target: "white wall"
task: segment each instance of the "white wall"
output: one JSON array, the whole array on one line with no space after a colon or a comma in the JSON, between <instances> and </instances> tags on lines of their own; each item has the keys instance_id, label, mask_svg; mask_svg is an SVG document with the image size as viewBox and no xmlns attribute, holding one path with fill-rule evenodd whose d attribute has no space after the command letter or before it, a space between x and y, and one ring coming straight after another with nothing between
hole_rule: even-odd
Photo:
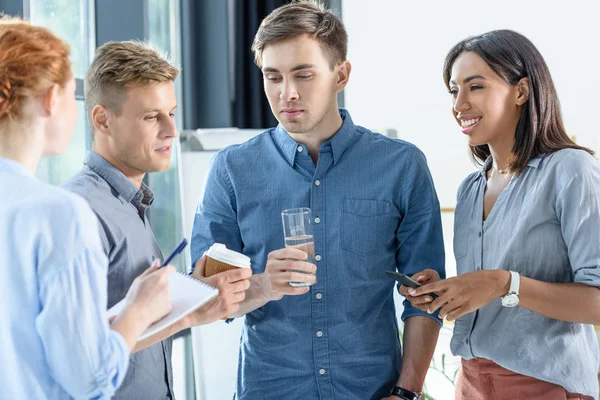
<instances>
[{"instance_id":1,"label":"white wall","mask_svg":"<svg viewBox=\"0 0 600 400\"><path fill-rule=\"evenodd\" d=\"M451 117L450 98L442 79L443 61L449 49L463 38L496 29L513 29L527 36L538 48L548 64L556 85L569 135L576 136L577 142L600 152L600 8L600 0L573 0L569 1L517 0L491 1L458 0L452 1L344 0L342 4L343 17L349 36L349 58L353 66L351 77L345 95L345 101L355 123L364 126L394 128L398 129L398 137L412 142L422 149L427 157L443 208L454 206L456 190L462 179L474 169L468 158L465 138Z\"/></svg>"}]
</instances>

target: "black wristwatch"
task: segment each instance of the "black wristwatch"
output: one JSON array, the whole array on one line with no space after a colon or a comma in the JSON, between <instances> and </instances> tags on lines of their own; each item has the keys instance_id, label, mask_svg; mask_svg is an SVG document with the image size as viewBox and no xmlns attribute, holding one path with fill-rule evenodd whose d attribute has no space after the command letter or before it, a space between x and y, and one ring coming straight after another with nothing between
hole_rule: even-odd
<instances>
[{"instance_id":1,"label":"black wristwatch","mask_svg":"<svg viewBox=\"0 0 600 400\"><path fill-rule=\"evenodd\" d=\"M421 398L421 394L416 392L410 391L397 386L392 389L390 396L396 396L404 400L420 400Z\"/></svg>"}]
</instances>

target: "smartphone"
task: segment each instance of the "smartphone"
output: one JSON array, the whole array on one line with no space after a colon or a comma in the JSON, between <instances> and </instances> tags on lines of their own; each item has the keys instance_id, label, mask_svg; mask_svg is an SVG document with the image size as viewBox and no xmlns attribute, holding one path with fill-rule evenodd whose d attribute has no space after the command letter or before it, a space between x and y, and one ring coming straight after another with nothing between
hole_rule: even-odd
<instances>
[{"instance_id":1,"label":"smartphone","mask_svg":"<svg viewBox=\"0 0 600 400\"><path fill-rule=\"evenodd\" d=\"M403 274L393 271L386 270L385 273L390 277L401 283L402 285L413 288L416 288L421 286L421 284L407 276L408 275ZM432 297L434 299L438 298L438 295L434 293L428 293L428 295Z\"/></svg>"}]
</instances>

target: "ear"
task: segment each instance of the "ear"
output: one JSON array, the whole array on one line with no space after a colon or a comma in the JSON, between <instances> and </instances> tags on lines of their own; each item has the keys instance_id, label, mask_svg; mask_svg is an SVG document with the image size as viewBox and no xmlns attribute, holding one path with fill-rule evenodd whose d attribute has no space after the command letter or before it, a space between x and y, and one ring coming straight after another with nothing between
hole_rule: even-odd
<instances>
[{"instance_id":1,"label":"ear","mask_svg":"<svg viewBox=\"0 0 600 400\"><path fill-rule=\"evenodd\" d=\"M520 106L524 104L528 101L529 97L529 80L526 76L525 78L520 79L516 86L517 90L517 96L516 103L519 107Z\"/></svg>"},{"instance_id":2,"label":"ear","mask_svg":"<svg viewBox=\"0 0 600 400\"><path fill-rule=\"evenodd\" d=\"M91 118L92 122L94 131L102 135L105 135L109 133L108 121L109 111L104 105L97 105L92 109Z\"/></svg>"},{"instance_id":3,"label":"ear","mask_svg":"<svg viewBox=\"0 0 600 400\"><path fill-rule=\"evenodd\" d=\"M59 112L59 92L60 88L58 84L54 84L43 94L42 103L44 110L48 114L46 115L52 116Z\"/></svg>"},{"instance_id":4,"label":"ear","mask_svg":"<svg viewBox=\"0 0 600 400\"><path fill-rule=\"evenodd\" d=\"M338 93L342 91L348 83L352 67L350 61L346 60L339 64L338 69L338 79L336 83L336 90Z\"/></svg>"}]
</instances>

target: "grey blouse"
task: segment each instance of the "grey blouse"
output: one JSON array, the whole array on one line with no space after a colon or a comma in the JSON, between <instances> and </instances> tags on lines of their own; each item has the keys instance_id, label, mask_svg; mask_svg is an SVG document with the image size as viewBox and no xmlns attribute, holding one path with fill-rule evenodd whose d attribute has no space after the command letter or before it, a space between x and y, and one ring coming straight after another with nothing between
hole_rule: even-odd
<instances>
[{"instance_id":1,"label":"grey blouse","mask_svg":"<svg viewBox=\"0 0 600 400\"><path fill-rule=\"evenodd\" d=\"M487 219L482 223L484 190L486 186L486 171L491 167L491 158L486 161L482 170L469 175L459 187L455 219L454 248L458 274L481 270L513 270L523 276L542 281L560 283L577 282L600 287L600 167L595 158L582 150L567 149L532 159L520 176L514 177L500 195ZM456 320L451 346L452 352L466 359L478 357L489 359L509 370L560 385L570 392L585 394L598 399L599 349L593 326L551 319L521 307L503 308L498 298L483 307ZM598 307L600 304L581 304L582 307Z\"/></svg>"}]
</instances>

